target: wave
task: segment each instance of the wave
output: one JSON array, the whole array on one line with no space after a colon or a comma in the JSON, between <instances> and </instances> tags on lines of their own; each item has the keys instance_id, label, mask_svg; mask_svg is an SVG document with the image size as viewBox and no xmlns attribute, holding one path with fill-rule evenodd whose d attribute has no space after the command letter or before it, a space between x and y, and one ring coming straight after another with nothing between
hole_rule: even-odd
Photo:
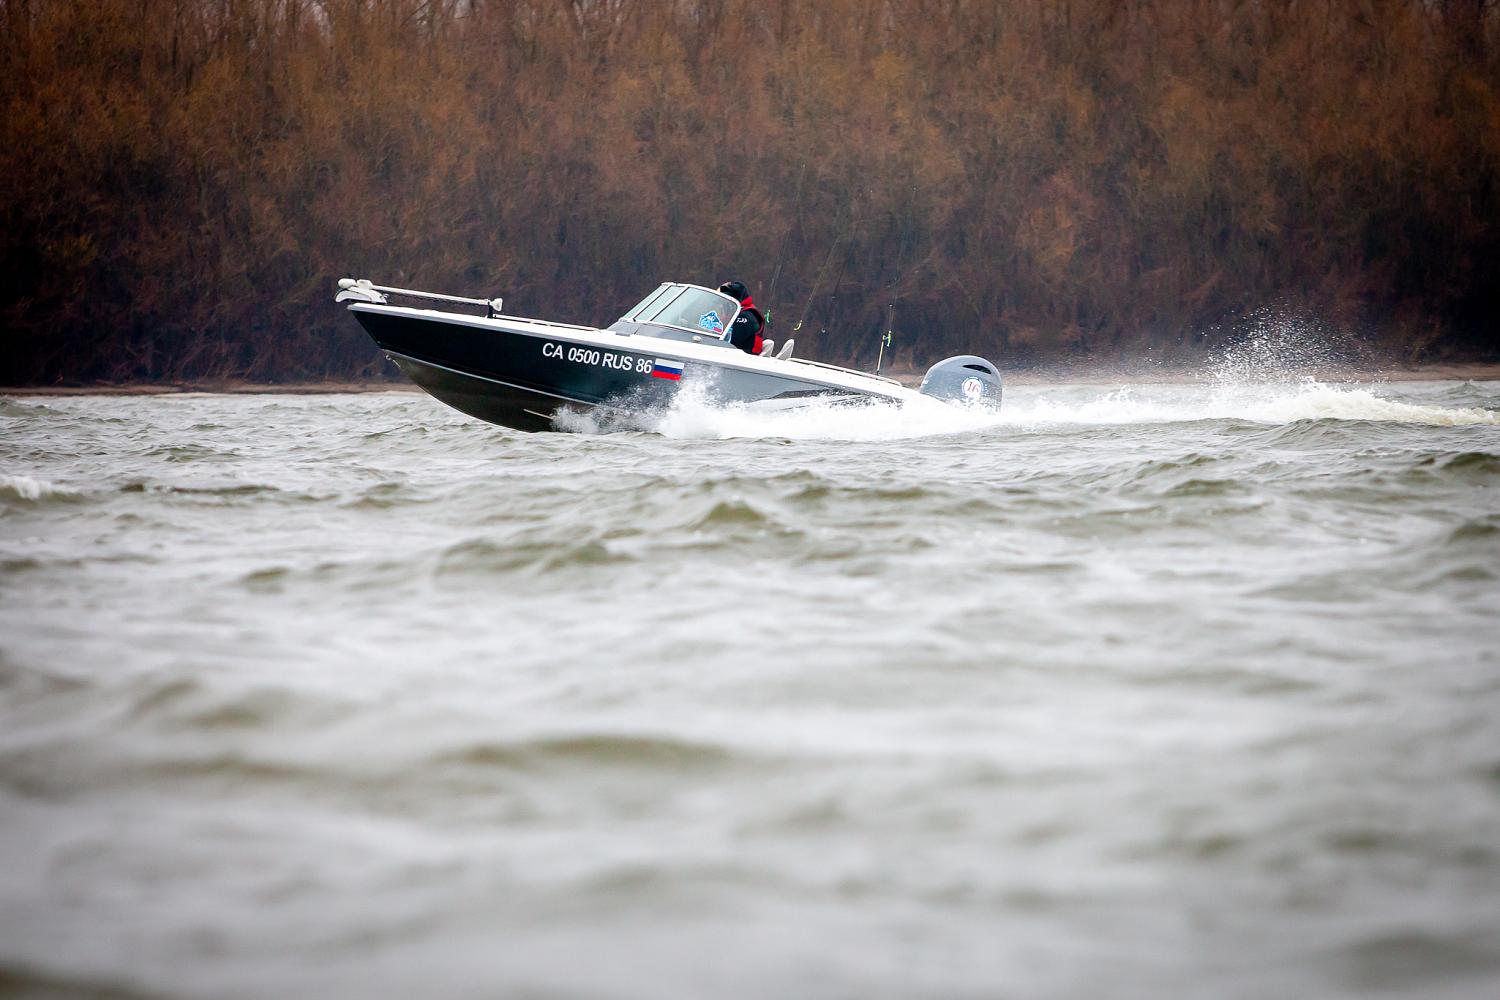
<instances>
[{"instance_id":1,"label":"wave","mask_svg":"<svg viewBox=\"0 0 1500 1000\"><path fill-rule=\"evenodd\" d=\"M146 458L159 458L170 463L184 463L188 462L232 460L241 457L234 451L224 451L201 444L193 443L165 444L150 448L143 453Z\"/></svg>"},{"instance_id":2,"label":"wave","mask_svg":"<svg viewBox=\"0 0 1500 1000\"><path fill-rule=\"evenodd\" d=\"M1470 452L1439 456L1431 456L1424 460L1424 464L1436 465L1446 473L1465 478L1471 478L1479 482L1486 482L1500 475L1500 455L1488 452Z\"/></svg>"},{"instance_id":3,"label":"wave","mask_svg":"<svg viewBox=\"0 0 1500 1000\"><path fill-rule=\"evenodd\" d=\"M507 741L485 740L435 752L427 761L428 766L454 766L484 768L535 768L546 765L576 765L594 768L647 768L658 775L663 769L678 770L722 767L737 761L740 753L726 745L681 735L601 731L540 735Z\"/></svg>"},{"instance_id":4,"label":"wave","mask_svg":"<svg viewBox=\"0 0 1500 1000\"><path fill-rule=\"evenodd\" d=\"M265 494L277 494L285 492L279 487L271 484L255 483L238 483L210 486L184 486L153 483L140 480L134 480L119 487L120 493L149 493L177 495L191 497L228 497L255 496Z\"/></svg>"},{"instance_id":5,"label":"wave","mask_svg":"<svg viewBox=\"0 0 1500 1000\"><path fill-rule=\"evenodd\" d=\"M73 498L79 496L79 491L47 481L22 475L0 474L0 499L8 499L35 502L43 501L52 498Z\"/></svg>"},{"instance_id":6,"label":"wave","mask_svg":"<svg viewBox=\"0 0 1500 1000\"><path fill-rule=\"evenodd\" d=\"M11 418L18 422L25 419L46 416L56 416L58 411L53 407L44 403L34 402L23 402L18 399L0 397L0 419Z\"/></svg>"},{"instance_id":7,"label":"wave","mask_svg":"<svg viewBox=\"0 0 1500 1000\"><path fill-rule=\"evenodd\" d=\"M900 405L813 404L792 410L766 412L753 404L712 403L700 393L685 388L669 407L623 419L619 413L561 413L554 419L557 429L587 434L638 431L680 439L756 439L882 441L1062 426L1099 426L1235 420L1274 425L1311 421L1355 421L1434 426L1500 426L1500 413L1476 406L1452 406L1399 400L1370 387L1330 384L1314 380L1267 382L1248 377L1231 377L1220 371L1208 383L1135 385L1112 389L1070 386L1009 389L1001 410L962 406L922 397Z\"/></svg>"},{"instance_id":8,"label":"wave","mask_svg":"<svg viewBox=\"0 0 1500 1000\"><path fill-rule=\"evenodd\" d=\"M601 565L632 561L634 557L593 539L562 543L545 540L498 542L482 539L471 539L448 547L437 558L433 571L437 577L460 575L503 573L530 569L544 573L579 568L588 570Z\"/></svg>"},{"instance_id":9,"label":"wave","mask_svg":"<svg viewBox=\"0 0 1500 1000\"><path fill-rule=\"evenodd\" d=\"M1271 423L1283 423L1298 420L1357 420L1437 426L1500 426L1500 413L1474 407L1445 407L1403 402L1381 396L1367 389L1343 388L1313 382L1295 394L1266 400L1247 415L1248 419Z\"/></svg>"},{"instance_id":10,"label":"wave","mask_svg":"<svg viewBox=\"0 0 1500 1000\"><path fill-rule=\"evenodd\" d=\"M1271 425L1311 421L1362 421L1440 426L1500 426L1500 414L1476 407L1453 407L1418 404L1388 398L1371 389L1309 381L1297 384L1249 383L1223 385L1127 387L1079 401L1042 395L1008 404L1002 412L1003 422L1024 425L1074 424L1093 425L1238 420Z\"/></svg>"},{"instance_id":11,"label":"wave","mask_svg":"<svg viewBox=\"0 0 1500 1000\"><path fill-rule=\"evenodd\" d=\"M1477 543L1493 544L1500 541L1500 514L1488 514L1483 516L1466 520L1450 532L1446 540L1449 544L1467 549Z\"/></svg>"},{"instance_id":12,"label":"wave","mask_svg":"<svg viewBox=\"0 0 1500 1000\"><path fill-rule=\"evenodd\" d=\"M792 410L767 411L752 404L718 403L708 400L694 387L685 387L668 407L638 415L624 423L615 416L590 413L562 413L554 420L558 429L582 433L605 433L621 430L645 431L676 439L721 439L746 438L806 440L884 441L976 432L1000 425L1000 415L989 409L958 406L923 397L903 405L812 404Z\"/></svg>"}]
</instances>

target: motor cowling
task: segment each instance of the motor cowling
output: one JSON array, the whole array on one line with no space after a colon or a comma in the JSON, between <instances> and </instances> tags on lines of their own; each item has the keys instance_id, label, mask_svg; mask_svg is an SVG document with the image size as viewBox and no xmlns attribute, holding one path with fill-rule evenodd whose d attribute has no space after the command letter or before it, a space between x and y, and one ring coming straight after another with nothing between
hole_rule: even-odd
<instances>
[{"instance_id":1,"label":"motor cowling","mask_svg":"<svg viewBox=\"0 0 1500 1000\"><path fill-rule=\"evenodd\" d=\"M1002 379L996 367L985 359L970 355L947 358L931 366L924 377L919 392L945 401L985 405L999 408L1002 396Z\"/></svg>"}]
</instances>

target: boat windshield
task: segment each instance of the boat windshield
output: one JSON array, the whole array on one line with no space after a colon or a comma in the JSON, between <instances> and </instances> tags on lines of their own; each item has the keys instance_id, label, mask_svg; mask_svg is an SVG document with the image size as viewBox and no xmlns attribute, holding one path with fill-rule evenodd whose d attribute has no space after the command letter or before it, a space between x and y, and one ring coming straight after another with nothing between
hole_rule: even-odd
<instances>
[{"instance_id":1,"label":"boat windshield","mask_svg":"<svg viewBox=\"0 0 1500 1000\"><path fill-rule=\"evenodd\" d=\"M698 286L673 283L662 285L622 318L633 322L662 324L716 337L722 337L740 307L730 296Z\"/></svg>"}]
</instances>

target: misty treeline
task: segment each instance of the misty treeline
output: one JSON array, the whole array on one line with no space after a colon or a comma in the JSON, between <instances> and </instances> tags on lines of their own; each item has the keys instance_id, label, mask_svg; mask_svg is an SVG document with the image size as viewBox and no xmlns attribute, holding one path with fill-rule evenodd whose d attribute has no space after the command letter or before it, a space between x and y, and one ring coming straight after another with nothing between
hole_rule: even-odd
<instances>
[{"instance_id":1,"label":"misty treeline","mask_svg":"<svg viewBox=\"0 0 1500 1000\"><path fill-rule=\"evenodd\" d=\"M661 280L744 280L773 315L773 337L796 335L806 355L868 364L884 327L895 326L897 359L917 364L970 349L1007 363L1190 353L1262 308L1302 312L1410 357L1492 353L1500 282L1500 3L1496 0L147 0L0 0L0 309L6 341L1 380L366 377L388 369L331 296L338 276L506 299L508 312L606 324Z\"/></svg>"}]
</instances>

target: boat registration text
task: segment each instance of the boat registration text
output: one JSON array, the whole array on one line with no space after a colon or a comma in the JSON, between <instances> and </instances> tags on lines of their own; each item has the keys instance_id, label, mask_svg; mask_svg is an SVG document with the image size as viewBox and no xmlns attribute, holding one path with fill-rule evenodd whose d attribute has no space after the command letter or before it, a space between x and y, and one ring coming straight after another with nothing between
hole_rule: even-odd
<instances>
[{"instance_id":1,"label":"boat registration text","mask_svg":"<svg viewBox=\"0 0 1500 1000\"><path fill-rule=\"evenodd\" d=\"M644 374L651 373L653 368L653 359L621 354L573 345L567 346L552 342L544 342L541 349L542 356L574 363L607 368L620 371L631 371Z\"/></svg>"}]
</instances>

